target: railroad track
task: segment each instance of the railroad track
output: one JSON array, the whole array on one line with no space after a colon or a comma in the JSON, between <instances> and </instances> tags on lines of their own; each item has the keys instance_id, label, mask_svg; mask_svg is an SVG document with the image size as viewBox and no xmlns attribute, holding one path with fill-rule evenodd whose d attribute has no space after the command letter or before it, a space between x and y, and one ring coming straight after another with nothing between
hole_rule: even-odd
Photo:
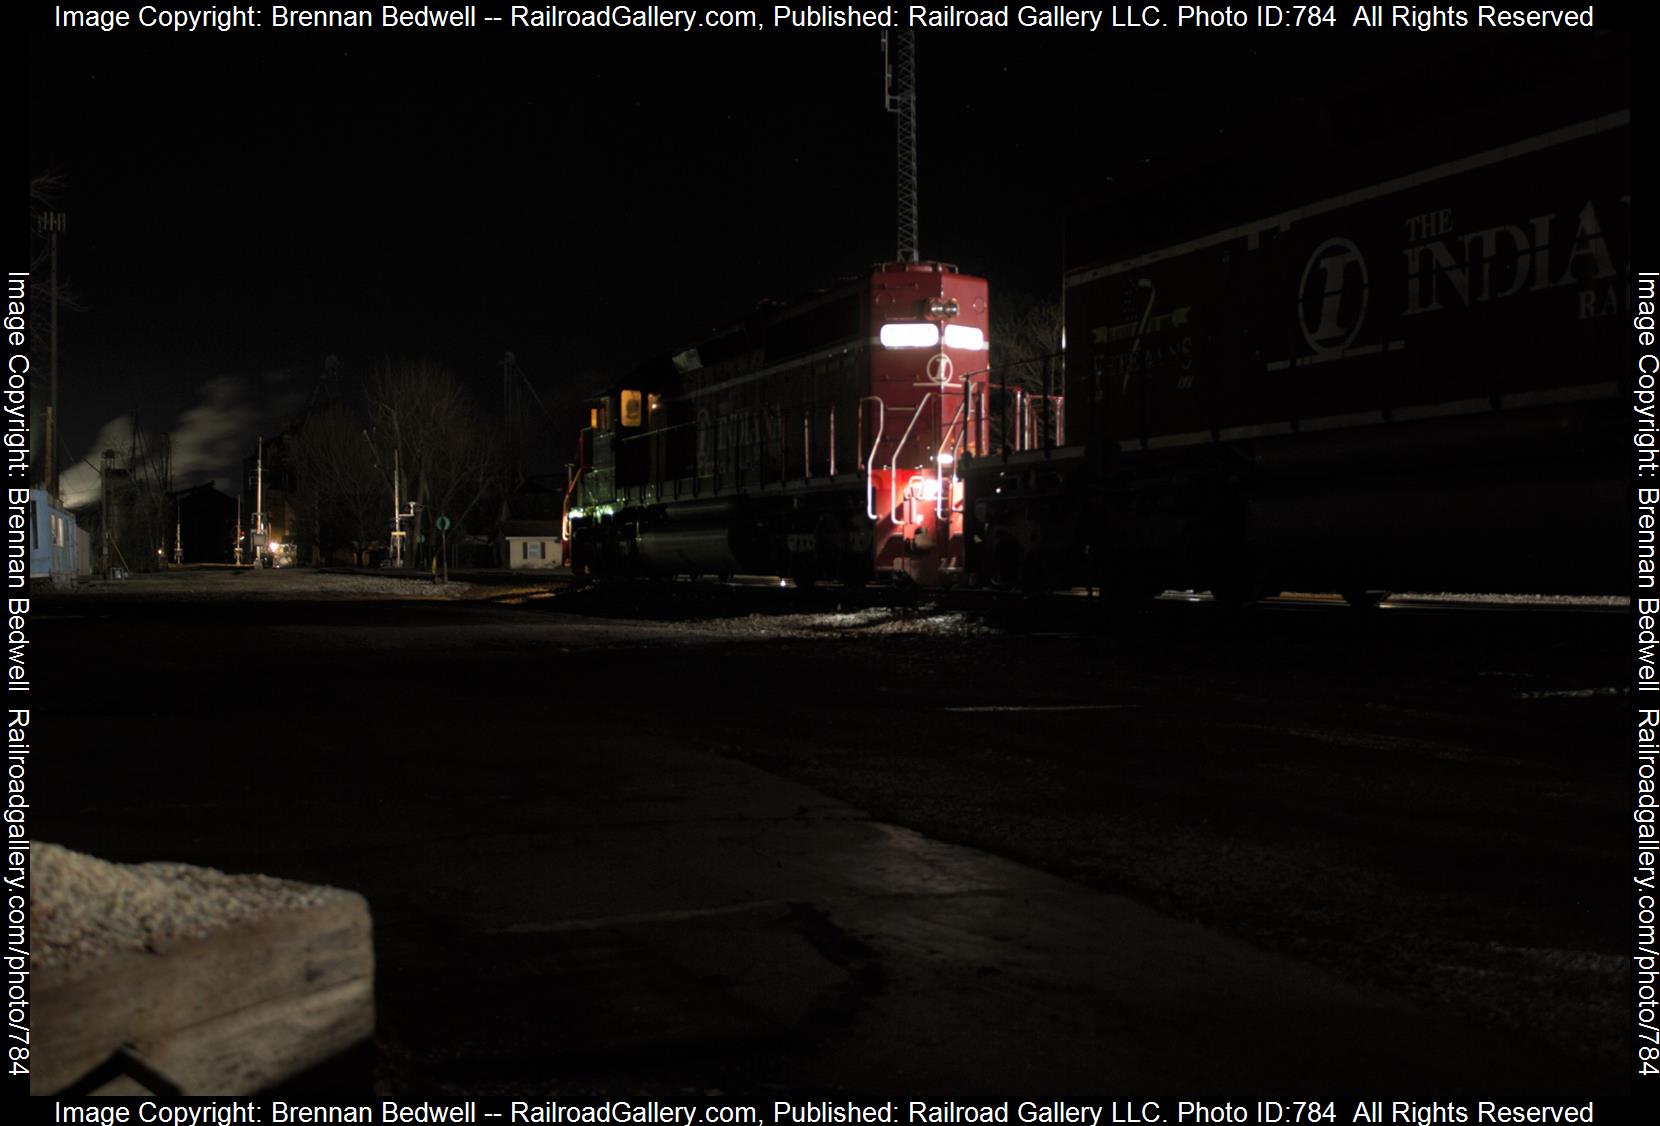
<instances>
[{"instance_id":1,"label":"railroad track","mask_svg":"<svg viewBox=\"0 0 1660 1126\"><path fill-rule=\"evenodd\" d=\"M560 610L601 615L682 618L842 612L873 609L925 610L973 614L1011 621L1027 615L1035 620L1074 617L1084 606L1106 606L1082 587L1038 595L983 589L934 590L907 586L877 585L855 588L827 584L803 590L773 577L739 577L729 580L604 580L572 584L543 599ZM1290 592L1249 605L1250 614L1482 613L1487 614L1629 614L1630 602L1611 596L1547 596L1411 593L1392 596L1371 610L1356 610L1335 594ZM1140 605L1116 608L1126 616L1141 613L1179 613L1181 606L1219 608L1209 592L1168 591Z\"/></svg>"}]
</instances>

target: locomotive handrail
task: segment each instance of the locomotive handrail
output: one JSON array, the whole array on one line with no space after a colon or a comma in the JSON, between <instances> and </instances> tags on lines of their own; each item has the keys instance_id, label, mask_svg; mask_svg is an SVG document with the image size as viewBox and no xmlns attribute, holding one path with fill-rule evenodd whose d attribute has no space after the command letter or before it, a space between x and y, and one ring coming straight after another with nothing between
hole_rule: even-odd
<instances>
[{"instance_id":1,"label":"locomotive handrail","mask_svg":"<svg viewBox=\"0 0 1660 1126\"><path fill-rule=\"evenodd\" d=\"M561 515L562 519L562 540L565 545L570 545L572 534L570 512L572 501L577 494L578 487L589 467L579 465L569 481L563 499ZM581 446L579 437L579 452Z\"/></svg>"},{"instance_id":2,"label":"locomotive handrail","mask_svg":"<svg viewBox=\"0 0 1660 1126\"><path fill-rule=\"evenodd\" d=\"M982 385L988 394L995 389L1003 399L1003 429L1008 430L1007 408L1010 392L1014 392L1014 400L1017 417L1015 421L1015 452L1024 452L1035 447L1036 440L1031 436L1034 428L1042 432L1045 447L1065 445L1065 391L1046 391L1041 393L1017 384L1011 387L1004 378L1000 385L994 386L988 381ZM1045 363L1062 357L1061 352L1052 355L1004 362L1001 369ZM990 375L995 369L990 366L963 374L962 380L965 388L971 388L973 376ZM989 415L982 414L980 422L989 422ZM1040 417L1035 403L1042 403ZM1006 433L1002 444L1009 444ZM972 390L965 390L965 396L972 394Z\"/></svg>"},{"instance_id":3,"label":"locomotive handrail","mask_svg":"<svg viewBox=\"0 0 1660 1126\"><path fill-rule=\"evenodd\" d=\"M965 437L972 430L971 453L977 457L984 456L986 451L982 447L989 443L989 420L986 413L989 408L990 382L992 367L988 366L962 374L960 379L968 412L965 428ZM980 413L976 421L973 405L976 397L981 395L985 396L979 399ZM975 383L975 376L986 376L985 380ZM1012 361L1017 364L1027 361Z\"/></svg>"},{"instance_id":4,"label":"locomotive handrail","mask_svg":"<svg viewBox=\"0 0 1660 1126\"><path fill-rule=\"evenodd\" d=\"M950 435L963 417L970 399L966 392L951 422L946 426L942 440L935 456L936 473L939 473L940 458L948 446L953 445ZM936 518L941 519L945 518L948 501L948 491L944 486L943 474L940 481L941 488L936 500ZM957 480L956 467L957 456L960 451L963 434L959 432L955 445L959 448L952 450L951 493L954 493Z\"/></svg>"},{"instance_id":5,"label":"locomotive handrail","mask_svg":"<svg viewBox=\"0 0 1660 1126\"><path fill-rule=\"evenodd\" d=\"M864 458L862 468L866 471L867 483L867 516L874 522L877 518L874 506L874 487L872 475L875 460L885 428L885 403L881 396L872 396L859 398L856 424L859 435L863 434L864 403L868 401L874 402L878 409L877 431L868 457Z\"/></svg>"},{"instance_id":6,"label":"locomotive handrail","mask_svg":"<svg viewBox=\"0 0 1660 1126\"><path fill-rule=\"evenodd\" d=\"M947 447L953 445L951 434L963 417L965 408L969 398L965 395L956 412L943 431L942 440L936 454L936 465L939 454L945 451ZM961 440L960 434L957 441Z\"/></svg>"},{"instance_id":7,"label":"locomotive handrail","mask_svg":"<svg viewBox=\"0 0 1660 1126\"><path fill-rule=\"evenodd\" d=\"M890 517L895 524L903 523L898 517L897 472L898 460L916 424L933 395L931 391L926 393L915 406L910 423L896 446L888 467L890 478Z\"/></svg>"}]
</instances>

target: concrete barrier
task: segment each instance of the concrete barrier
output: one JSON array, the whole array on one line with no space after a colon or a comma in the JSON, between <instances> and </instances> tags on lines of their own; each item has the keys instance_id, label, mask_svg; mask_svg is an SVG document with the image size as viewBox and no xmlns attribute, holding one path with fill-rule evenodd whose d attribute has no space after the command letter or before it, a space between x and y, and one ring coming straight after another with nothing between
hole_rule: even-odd
<instances>
[{"instance_id":1,"label":"concrete barrier","mask_svg":"<svg viewBox=\"0 0 1660 1126\"><path fill-rule=\"evenodd\" d=\"M357 893L254 875L234 875L177 864L115 865L51 845L36 844L31 867L33 1057L32 1094L64 1092L122 1052L136 1056L183 1094L235 1095L258 1091L293 1077L370 1038L374 1029L373 956L368 903ZM121 1075L94 1089L101 1094L137 1093L154 1085Z\"/></svg>"}]
</instances>

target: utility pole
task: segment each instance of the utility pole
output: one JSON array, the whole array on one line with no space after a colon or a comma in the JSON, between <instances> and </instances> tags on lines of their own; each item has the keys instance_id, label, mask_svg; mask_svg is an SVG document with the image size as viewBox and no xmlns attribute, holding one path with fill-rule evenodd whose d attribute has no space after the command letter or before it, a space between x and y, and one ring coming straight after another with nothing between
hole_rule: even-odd
<instances>
[{"instance_id":1,"label":"utility pole","mask_svg":"<svg viewBox=\"0 0 1660 1126\"><path fill-rule=\"evenodd\" d=\"M164 525L159 524L164 518L165 498L171 490L171 432L163 432L161 436L161 453L158 479L147 483L147 488L154 488L155 502L146 506L153 515L154 533L159 541L157 554L165 561L165 555L159 544L165 540ZM179 554L178 529L178 498L175 496L176 526L175 557ZM147 470L153 468L147 456L146 461Z\"/></svg>"},{"instance_id":2,"label":"utility pole","mask_svg":"<svg viewBox=\"0 0 1660 1126\"><path fill-rule=\"evenodd\" d=\"M410 521L412 527L417 527L418 514L422 506L412 501L408 503L408 510L403 512L401 494L401 449L394 446L393 499L393 511L391 549L393 568L402 568L404 564L404 550L407 534L403 527L404 520ZM410 565L414 565L413 553L410 557Z\"/></svg>"},{"instance_id":3,"label":"utility pole","mask_svg":"<svg viewBox=\"0 0 1660 1126\"><path fill-rule=\"evenodd\" d=\"M62 212L43 212L39 218L40 230L47 235L49 245L51 309L49 329L49 388L45 440L45 485L51 504L59 504L57 464L58 426L57 415L58 389L59 291L58 268L58 237L66 229L66 214Z\"/></svg>"},{"instance_id":4,"label":"utility pole","mask_svg":"<svg viewBox=\"0 0 1660 1126\"><path fill-rule=\"evenodd\" d=\"M175 512L176 516L174 562L176 566L182 566L182 501L175 497Z\"/></svg>"},{"instance_id":5,"label":"utility pole","mask_svg":"<svg viewBox=\"0 0 1660 1126\"><path fill-rule=\"evenodd\" d=\"M254 527L251 545L253 556L253 566L258 569L264 566L264 549L266 538L265 514L263 508L263 439L261 435L257 440L256 451L256 486L255 509L253 515Z\"/></svg>"},{"instance_id":6,"label":"utility pole","mask_svg":"<svg viewBox=\"0 0 1660 1126\"><path fill-rule=\"evenodd\" d=\"M403 566L403 550L406 533L403 529L403 521L417 518L421 506L411 501L406 512L402 511L401 486L401 447L394 445L394 467L391 475L392 495L392 516L389 535L388 558L382 565L396 569ZM375 450L373 438L368 431L364 431L365 440L369 442L371 451ZM374 457L376 468L385 473L376 453Z\"/></svg>"},{"instance_id":7,"label":"utility pole","mask_svg":"<svg viewBox=\"0 0 1660 1126\"><path fill-rule=\"evenodd\" d=\"M394 446L393 499L393 512L391 550L393 568L404 567L404 550L407 534L402 527L405 520L410 521L413 528L418 528L418 516L422 506L413 501L408 502L407 511L401 509L401 450ZM414 554L410 555L410 565L414 566Z\"/></svg>"},{"instance_id":8,"label":"utility pole","mask_svg":"<svg viewBox=\"0 0 1660 1126\"><path fill-rule=\"evenodd\" d=\"M394 453L392 527L392 550L393 568L401 568L403 564L403 538L405 534L402 527L400 488L401 480L401 465L400 450L395 446Z\"/></svg>"},{"instance_id":9,"label":"utility pole","mask_svg":"<svg viewBox=\"0 0 1660 1126\"><path fill-rule=\"evenodd\" d=\"M520 432L523 424L523 398L520 389L520 382L523 377L519 371L514 353L509 351L504 354L501 364L503 373L503 407L505 428L512 442L516 445L521 436Z\"/></svg>"},{"instance_id":10,"label":"utility pole","mask_svg":"<svg viewBox=\"0 0 1660 1126\"><path fill-rule=\"evenodd\" d=\"M902 262L919 261L917 144L916 133L916 78L913 31L882 32L885 69L885 109L897 116L897 259Z\"/></svg>"},{"instance_id":11,"label":"utility pole","mask_svg":"<svg viewBox=\"0 0 1660 1126\"><path fill-rule=\"evenodd\" d=\"M241 490L239 489L237 500L237 512L234 542L233 562L239 567L242 563L242 543L243 539L242 514L242 499Z\"/></svg>"},{"instance_id":12,"label":"utility pole","mask_svg":"<svg viewBox=\"0 0 1660 1126\"><path fill-rule=\"evenodd\" d=\"M106 577L110 577L113 569L113 557L114 531L112 527L113 507L110 502L110 483L109 474L110 464L115 456L113 449L106 449L101 456L100 481L100 520L102 547L102 570Z\"/></svg>"}]
</instances>

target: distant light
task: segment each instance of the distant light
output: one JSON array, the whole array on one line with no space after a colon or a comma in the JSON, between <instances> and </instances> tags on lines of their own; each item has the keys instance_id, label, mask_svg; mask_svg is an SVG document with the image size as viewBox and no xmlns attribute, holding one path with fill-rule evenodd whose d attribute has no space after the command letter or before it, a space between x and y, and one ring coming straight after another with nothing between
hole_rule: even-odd
<instances>
[{"instance_id":1,"label":"distant light","mask_svg":"<svg viewBox=\"0 0 1660 1126\"><path fill-rule=\"evenodd\" d=\"M916 348L936 346L940 340L940 331L937 325L925 323L910 323L896 322L882 325L880 332L880 341L883 346L889 348Z\"/></svg>"},{"instance_id":2,"label":"distant light","mask_svg":"<svg viewBox=\"0 0 1660 1126\"><path fill-rule=\"evenodd\" d=\"M985 350L986 344L984 332L979 328L973 326L958 324L946 325L944 332L944 343L946 347L975 351Z\"/></svg>"}]
</instances>

